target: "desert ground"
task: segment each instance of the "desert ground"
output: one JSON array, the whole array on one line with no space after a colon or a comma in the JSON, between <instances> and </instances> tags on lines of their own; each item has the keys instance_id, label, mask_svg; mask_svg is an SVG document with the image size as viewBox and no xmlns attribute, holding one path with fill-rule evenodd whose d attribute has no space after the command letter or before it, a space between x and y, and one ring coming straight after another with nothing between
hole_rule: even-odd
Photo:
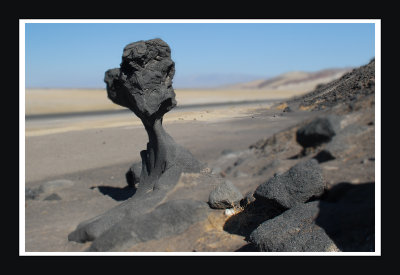
<instances>
[{"instance_id":1,"label":"desert ground","mask_svg":"<svg viewBox=\"0 0 400 275\"><path fill-rule=\"evenodd\" d=\"M22 237L23 250L27 252L85 252L91 244L68 241L68 235L82 222L105 212L131 197L134 193L127 185L126 172L133 163L140 161L140 151L146 148L148 137L139 119L129 112L121 112L122 109L107 99L105 90L61 90L37 89L26 91L25 98L26 113L25 126L25 181L21 183L21 190L25 189L25 194L21 194L23 225L25 233ZM303 159L310 159L312 155L301 157L301 146L297 144L294 138L296 131L304 122L328 113L326 109L309 111L310 107L286 109L289 105L285 103L304 95L304 89L286 90L176 90L177 105L188 108L176 108L164 116L163 126L177 143L186 148L214 174L232 181L243 195L253 191L267 179L285 171ZM342 183L359 184L375 182L375 173L374 134L374 99L370 96L352 105L350 113L347 106L339 106L332 112L342 116L341 128L347 129L349 125L357 125L356 131L351 130L344 138L358 138L358 147L351 146L342 150L343 158L325 161L321 165L327 187ZM248 236L229 226L223 210L216 210L207 219L188 228L184 233L131 245L123 251L152 251L211 252L256 251L248 246ZM206 201L213 186L190 184L184 188L178 184L169 197L179 196ZM180 180L190 182L191 175L187 175ZM329 251L340 251L334 244ZM83 115L69 115L78 112ZM230 224L236 225L234 219Z\"/></svg>"},{"instance_id":2,"label":"desert ground","mask_svg":"<svg viewBox=\"0 0 400 275\"><path fill-rule=\"evenodd\" d=\"M67 241L66 237L80 221L103 212L119 202L98 192L94 192L90 187L105 185L123 189L127 185L124 175L131 164L140 160L140 151L146 147L147 135L139 119L131 113L122 113L76 117L50 118L35 120L27 119L25 123L25 186L32 189L44 183L59 180L69 180L73 182L76 190L64 191L62 216L54 210L55 201L27 200L25 204L26 251L79 251L80 246ZM281 110L268 110L275 101L280 100L304 93L289 91L248 91L206 90L177 90L178 105L206 104L198 107L180 110L173 110L164 117L164 125L167 132L180 144L191 151L196 158L205 163L211 163L219 157L224 150L236 151L245 149L251 144L299 121L303 116L288 116L284 117L277 115ZM37 114L49 114L122 109L107 99L105 90L43 90L26 90L26 116ZM253 101L249 104L207 107L207 103L224 102L241 102ZM266 110L270 112L268 116L260 115L260 110ZM90 206L87 202L91 200L98 201ZM258 99L262 103L253 103Z\"/></svg>"},{"instance_id":3,"label":"desert ground","mask_svg":"<svg viewBox=\"0 0 400 275\"><path fill-rule=\"evenodd\" d=\"M25 111L26 115L47 114L96 111L103 110L120 110L124 108L113 103L107 98L106 89L26 89L25 96ZM261 100L278 99L283 99L308 92L303 87L300 89L287 90L241 89L177 89L175 91L177 100L179 105L188 105L212 103L233 102Z\"/></svg>"}]
</instances>

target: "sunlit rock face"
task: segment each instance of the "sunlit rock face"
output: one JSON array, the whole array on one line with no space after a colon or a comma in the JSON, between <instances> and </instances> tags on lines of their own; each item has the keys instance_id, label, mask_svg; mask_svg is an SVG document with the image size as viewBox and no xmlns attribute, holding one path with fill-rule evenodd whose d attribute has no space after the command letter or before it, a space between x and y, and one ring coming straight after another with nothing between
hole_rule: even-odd
<instances>
[{"instance_id":1,"label":"sunlit rock face","mask_svg":"<svg viewBox=\"0 0 400 275\"><path fill-rule=\"evenodd\" d=\"M171 50L167 43L160 39L154 39L146 41L140 41L128 44L123 51L120 67L106 71L104 80L107 86L108 98L117 104L130 109L146 124L150 121L161 117L167 112L176 106L175 93L172 86L172 80L175 73L175 64L171 58Z\"/></svg>"}]
</instances>

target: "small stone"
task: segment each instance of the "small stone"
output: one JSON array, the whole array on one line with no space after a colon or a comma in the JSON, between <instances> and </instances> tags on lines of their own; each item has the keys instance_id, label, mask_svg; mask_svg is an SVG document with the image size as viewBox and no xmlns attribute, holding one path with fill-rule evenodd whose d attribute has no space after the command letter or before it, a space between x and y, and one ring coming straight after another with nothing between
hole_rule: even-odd
<instances>
[{"instance_id":1,"label":"small stone","mask_svg":"<svg viewBox=\"0 0 400 275\"><path fill-rule=\"evenodd\" d=\"M227 155L235 153L231 150L229 149L224 149L221 153L221 155Z\"/></svg>"},{"instance_id":2,"label":"small stone","mask_svg":"<svg viewBox=\"0 0 400 275\"><path fill-rule=\"evenodd\" d=\"M305 148L310 147L315 147L323 143L329 142L336 134L340 126L340 122L336 116L331 115L324 117L319 117L313 120L309 123L298 129L296 133L296 140L299 144Z\"/></svg>"},{"instance_id":3,"label":"small stone","mask_svg":"<svg viewBox=\"0 0 400 275\"><path fill-rule=\"evenodd\" d=\"M293 112L293 111L288 105L287 107L283 109L283 112Z\"/></svg>"},{"instance_id":4,"label":"small stone","mask_svg":"<svg viewBox=\"0 0 400 275\"><path fill-rule=\"evenodd\" d=\"M218 186L212 191L211 192L209 196L209 204L211 208L222 209L231 208L236 205L239 205L241 200L242 200L243 196L239 190L234 186L232 182L231 182L227 180L226 181Z\"/></svg>"},{"instance_id":5,"label":"small stone","mask_svg":"<svg viewBox=\"0 0 400 275\"><path fill-rule=\"evenodd\" d=\"M243 163L245 159L241 158L239 158L235 161L234 166L237 166Z\"/></svg>"},{"instance_id":6,"label":"small stone","mask_svg":"<svg viewBox=\"0 0 400 275\"><path fill-rule=\"evenodd\" d=\"M211 174L217 175L218 174L222 172L222 169L219 167L216 167L212 168Z\"/></svg>"},{"instance_id":7,"label":"small stone","mask_svg":"<svg viewBox=\"0 0 400 275\"><path fill-rule=\"evenodd\" d=\"M26 200L30 199L32 200L36 199L39 195L39 194L43 192L40 188L32 188L34 189L26 187L25 188L25 198Z\"/></svg>"},{"instance_id":8,"label":"small stone","mask_svg":"<svg viewBox=\"0 0 400 275\"><path fill-rule=\"evenodd\" d=\"M259 251L274 252L320 252L331 251L333 246L337 250L336 245L323 228L319 227L316 223L315 220L319 212L319 201L315 201L304 204L300 204L295 207L272 219L268 220L263 223L251 233L250 238L251 243L255 245Z\"/></svg>"},{"instance_id":9,"label":"small stone","mask_svg":"<svg viewBox=\"0 0 400 275\"><path fill-rule=\"evenodd\" d=\"M234 215L235 214L235 210L232 208L227 208L224 213L225 213L225 215L229 217L230 216Z\"/></svg>"},{"instance_id":10,"label":"small stone","mask_svg":"<svg viewBox=\"0 0 400 275\"><path fill-rule=\"evenodd\" d=\"M48 196L43 200L47 201L60 200L61 200L61 198L58 194L54 193Z\"/></svg>"}]
</instances>

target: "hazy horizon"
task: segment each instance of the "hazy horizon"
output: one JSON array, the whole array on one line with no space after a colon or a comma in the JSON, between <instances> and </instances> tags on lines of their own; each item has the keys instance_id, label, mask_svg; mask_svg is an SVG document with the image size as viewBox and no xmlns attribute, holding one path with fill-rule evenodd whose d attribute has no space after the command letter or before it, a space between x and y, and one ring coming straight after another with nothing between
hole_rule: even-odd
<instances>
[{"instance_id":1,"label":"hazy horizon","mask_svg":"<svg viewBox=\"0 0 400 275\"><path fill-rule=\"evenodd\" d=\"M123 48L131 42L156 38L161 38L170 45L172 57L175 63L176 72L173 82L174 88L210 88L224 85L271 78L281 74L296 71L312 72L327 69L357 67L367 64L375 55L375 23L369 23L36 23L25 23L25 87L29 89L42 88L104 88L104 72L111 68L119 67Z\"/></svg>"},{"instance_id":2,"label":"hazy horizon","mask_svg":"<svg viewBox=\"0 0 400 275\"><path fill-rule=\"evenodd\" d=\"M240 74L230 73L222 74L224 73L214 74L195 74L191 75L174 77L173 82L173 87L176 89L206 89L223 88L224 86L237 84L249 82L259 80L266 80L270 79L286 74L296 72L314 73L325 70L336 69L351 69L356 67L342 67L340 68L325 68L320 70L314 71L307 71L303 70L283 72L283 73L277 75L265 76L258 75ZM25 87L28 89L105 89L106 87L104 82L102 86L84 86L80 87L76 86L68 86L64 87L60 86L57 87L45 86L42 87L38 86Z\"/></svg>"}]
</instances>

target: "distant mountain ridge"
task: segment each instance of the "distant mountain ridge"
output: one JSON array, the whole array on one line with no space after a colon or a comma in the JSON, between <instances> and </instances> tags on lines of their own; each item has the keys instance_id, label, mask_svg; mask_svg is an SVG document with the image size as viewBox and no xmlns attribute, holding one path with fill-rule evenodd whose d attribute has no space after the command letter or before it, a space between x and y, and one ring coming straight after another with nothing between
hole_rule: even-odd
<instances>
[{"instance_id":1,"label":"distant mountain ridge","mask_svg":"<svg viewBox=\"0 0 400 275\"><path fill-rule=\"evenodd\" d=\"M258 79L265 77L260 75L255 75L235 73L225 73L227 74L219 73L208 74L186 75L187 76L177 74L174 78L173 83L174 88L180 89L191 88L218 88L225 85L231 85L239 83L244 83L252 81Z\"/></svg>"},{"instance_id":2,"label":"distant mountain ridge","mask_svg":"<svg viewBox=\"0 0 400 275\"><path fill-rule=\"evenodd\" d=\"M289 90L293 89L306 91L314 88L318 85L327 83L342 76L344 74L352 70L354 68L348 67L344 68L338 68L326 69L314 72L295 71L286 73L267 79L261 79L253 81L225 86L222 88L237 89L245 89L280 90Z\"/></svg>"}]
</instances>

